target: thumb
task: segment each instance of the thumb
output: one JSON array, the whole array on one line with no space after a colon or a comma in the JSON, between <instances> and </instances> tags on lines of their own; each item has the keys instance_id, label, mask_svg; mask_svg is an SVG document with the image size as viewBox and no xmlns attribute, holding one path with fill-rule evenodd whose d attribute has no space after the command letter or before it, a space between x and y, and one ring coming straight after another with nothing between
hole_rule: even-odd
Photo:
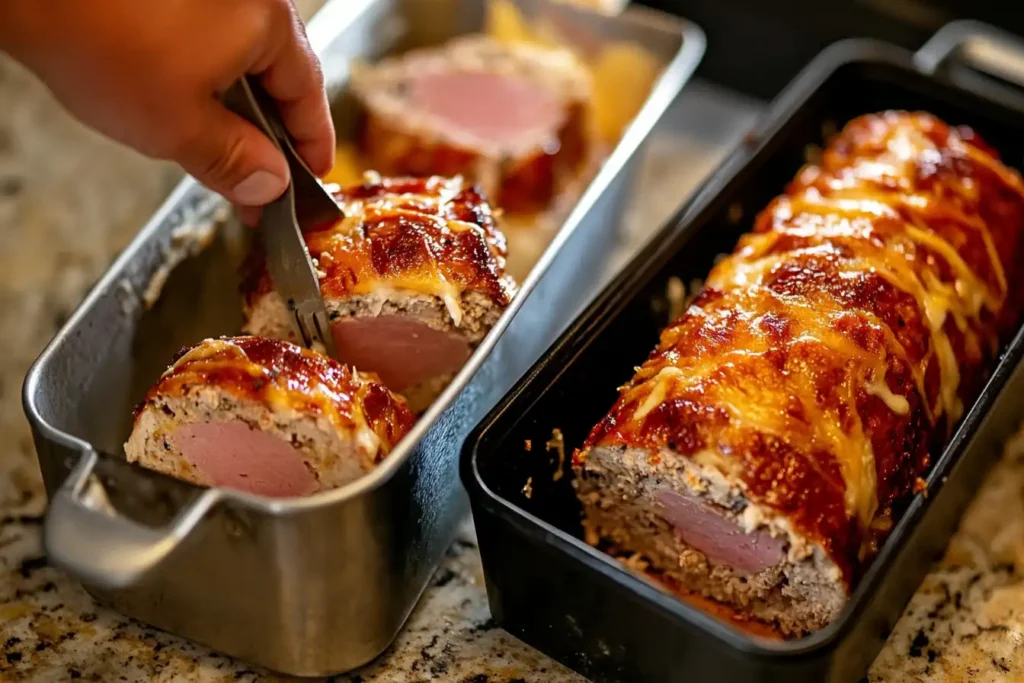
<instances>
[{"instance_id":1,"label":"thumb","mask_svg":"<svg viewBox=\"0 0 1024 683\"><path fill-rule=\"evenodd\" d=\"M200 116L201 124L196 128L199 132L178 148L173 159L204 185L227 198L232 203L241 206L261 206L278 198L285 190L289 181L289 173L287 163L282 153L264 133L244 119L223 107L219 101L206 102Z\"/></svg>"}]
</instances>

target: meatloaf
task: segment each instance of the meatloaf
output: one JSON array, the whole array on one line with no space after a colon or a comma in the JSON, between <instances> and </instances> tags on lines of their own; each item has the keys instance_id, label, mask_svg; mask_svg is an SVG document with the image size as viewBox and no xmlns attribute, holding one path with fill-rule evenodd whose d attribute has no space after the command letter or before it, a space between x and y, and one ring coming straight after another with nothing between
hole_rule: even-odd
<instances>
[{"instance_id":1,"label":"meatloaf","mask_svg":"<svg viewBox=\"0 0 1024 683\"><path fill-rule=\"evenodd\" d=\"M573 458L577 489L591 541L645 557L653 569L687 590L724 603L742 615L772 623L785 635L796 636L824 626L837 615L863 568L882 542L964 410L974 399L1006 335L1018 324L1022 307L1018 279L1024 221L1024 184L973 131L950 126L925 113L887 112L854 119L829 143L818 163L804 167L789 187L758 216L733 253L713 267L702 292L662 334L657 348L620 392L618 400Z\"/></svg>"},{"instance_id":2,"label":"meatloaf","mask_svg":"<svg viewBox=\"0 0 1024 683\"><path fill-rule=\"evenodd\" d=\"M411 427L414 419L404 402L373 377L365 376L326 357L287 342L250 336L206 340L182 353L148 393L136 411L134 426L125 448L128 461L201 485L226 487L272 497L301 496L348 483L375 467Z\"/></svg>"},{"instance_id":3,"label":"meatloaf","mask_svg":"<svg viewBox=\"0 0 1024 683\"><path fill-rule=\"evenodd\" d=\"M587 118L592 95L589 72L570 52L536 45L503 43L483 35L451 40L442 47L417 50L353 70L352 91L365 109L359 143L368 166L385 175L461 175L480 185L494 203L512 214L544 211L552 201L585 167L590 137Z\"/></svg>"},{"instance_id":4,"label":"meatloaf","mask_svg":"<svg viewBox=\"0 0 1024 683\"><path fill-rule=\"evenodd\" d=\"M304 238L317 267L326 308L331 321L339 360L378 375L389 388L404 395L415 413L425 408L447 384L507 306L515 290L515 283L504 274L506 246L482 192L458 178L385 178L369 173L365 183L336 192L345 216L342 221L306 232ZM243 283L246 319L244 330L251 334L297 341L283 301L274 290L261 254L255 253Z\"/></svg>"}]
</instances>

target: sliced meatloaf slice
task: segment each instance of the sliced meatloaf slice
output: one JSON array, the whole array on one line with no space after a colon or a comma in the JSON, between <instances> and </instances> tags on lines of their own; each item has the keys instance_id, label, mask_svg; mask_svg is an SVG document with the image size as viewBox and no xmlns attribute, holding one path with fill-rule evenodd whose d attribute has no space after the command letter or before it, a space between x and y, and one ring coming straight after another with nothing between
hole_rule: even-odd
<instances>
[{"instance_id":1,"label":"sliced meatloaf slice","mask_svg":"<svg viewBox=\"0 0 1024 683\"><path fill-rule=\"evenodd\" d=\"M888 534L965 408L973 401L1004 339L1021 321L1021 296L1008 285L1019 277L1024 227L1024 182L969 130L950 127L927 114L889 112L855 119L828 145L819 164L804 167L786 192L757 217L753 231L711 271L702 294L663 332L659 346L620 393L619 399L574 458L577 490L593 540L648 557L652 567L686 589L725 603L739 613L773 623L788 636L818 629L836 617L864 568Z\"/></svg>"},{"instance_id":2,"label":"sliced meatloaf slice","mask_svg":"<svg viewBox=\"0 0 1024 683\"><path fill-rule=\"evenodd\" d=\"M133 430L125 446L128 461L200 485L225 487L271 497L301 496L344 485L376 467L411 427L414 420L403 399L394 395L377 380L311 351L283 341L249 336L206 340L183 352L153 387L137 409Z\"/></svg>"},{"instance_id":3,"label":"sliced meatloaf slice","mask_svg":"<svg viewBox=\"0 0 1024 683\"><path fill-rule=\"evenodd\" d=\"M495 205L510 213L532 213L545 210L585 167L591 139L587 121L592 88L588 71L570 52L528 44L508 44L482 35L455 39L438 48L422 49L353 70L352 91L366 109L359 144L369 167L385 175L461 175L480 185Z\"/></svg>"},{"instance_id":4,"label":"sliced meatloaf slice","mask_svg":"<svg viewBox=\"0 0 1024 683\"><path fill-rule=\"evenodd\" d=\"M424 410L447 384L501 315L514 293L515 284L505 273L505 242L481 193L458 178L386 179L369 173L365 184L336 192L346 217L342 221L305 234L307 246L318 267L327 311L331 321L339 359L364 371L376 373L389 388L406 396L414 412ZM284 307L257 253L243 284L248 333L297 341Z\"/></svg>"}]
</instances>

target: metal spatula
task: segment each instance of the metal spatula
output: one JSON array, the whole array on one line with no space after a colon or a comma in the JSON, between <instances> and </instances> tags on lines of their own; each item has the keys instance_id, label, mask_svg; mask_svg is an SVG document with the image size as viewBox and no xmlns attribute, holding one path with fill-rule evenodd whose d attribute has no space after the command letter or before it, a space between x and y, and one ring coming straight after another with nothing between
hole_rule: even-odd
<instances>
[{"instance_id":1,"label":"metal spatula","mask_svg":"<svg viewBox=\"0 0 1024 683\"><path fill-rule=\"evenodd\" d=\"M325 222L340 220L344 215L338 204L298 155L278 114L275 103L264 91L255 78L243 77L224 94L224 105L261 129L283 153L289 163L291 182L282 196L264 207L259 228L266 254L267 266L275 287L287 306L293 325L306 346L336 357L334 341L315 269L302 236L302 229Z\"/></svg>"}]
</instances>

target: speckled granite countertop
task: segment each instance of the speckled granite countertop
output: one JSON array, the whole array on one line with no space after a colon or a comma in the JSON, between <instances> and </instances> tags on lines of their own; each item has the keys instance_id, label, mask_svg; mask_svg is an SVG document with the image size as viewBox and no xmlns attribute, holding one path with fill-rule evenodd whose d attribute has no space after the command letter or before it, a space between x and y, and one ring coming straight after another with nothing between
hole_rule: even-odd
<instances>
[{"instance_id":1,"label":"speckled granite countertop","mask_svg":"<svg viewBox=\"0 0 1024 683\"><path fill-rule=\"evenodd\" d=\"M69 119L26 73L0 56L0 349L0 542L0 681L273 681L282 679L146 627L94 603L80 587L47 564L41 554L40 525L45 499L19 397L21 380L30 363L111 260L171 189L179 176L173 168L142 159L91 134ZM1024 566L1024 436L1013 441L965 518L946 555L925 582L870 672L869 681L1024 680L1024 577L1017 569ZM339 681L448 681L459 683L567 682L584 680L496 628L489 615L472 527L468 522L393 648L372 665ZM689 89L649 153L641 184L645 199L631 211L625 235L631 243L670 213L680 198L720 157L722 145L742 134L756 109L748 107L718 111L699 85ZM318 1L306 0L305 14Z\"/></svg>"}]
</instances>

